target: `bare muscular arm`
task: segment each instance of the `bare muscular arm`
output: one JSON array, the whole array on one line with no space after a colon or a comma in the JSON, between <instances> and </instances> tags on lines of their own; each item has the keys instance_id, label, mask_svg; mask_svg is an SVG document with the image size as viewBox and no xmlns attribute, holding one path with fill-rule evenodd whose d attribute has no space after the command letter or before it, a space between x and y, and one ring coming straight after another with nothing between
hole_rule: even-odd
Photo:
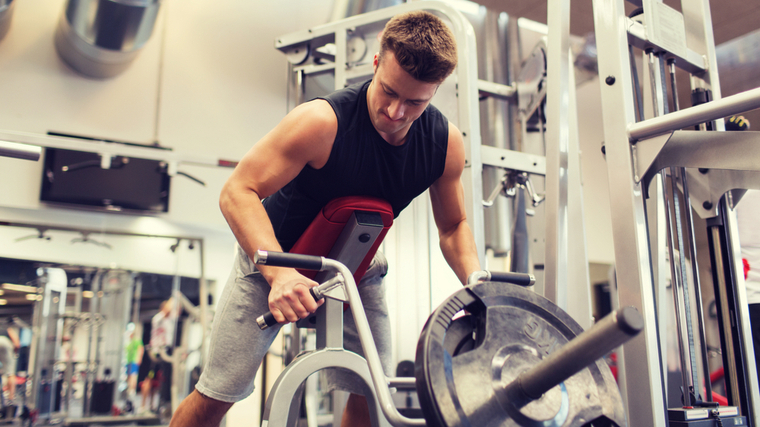
<instances>
[{"instance_id":1,"label":"bare muscular arm","mask_svg":"<svg viewBox=\"0 0 760 427\"><path fill-rule=\"evenodd\" d=\"M439 233L440 246L444 257L462 283L465 284L470 273L481 269L476 246L471 230L467 222L464 200L464 192L461 182L461 176L464 168L465 158L464 144L461 133L453 124L449 124L449 138L445 169L443 175L430 187L430 194L434 217Z\"/></svg>"},{"instance_id":2,"label":"bare muscular arm","mask_svg":"<svg viewBox=\"0 0 760 427\"><path fill-rule=\"evenodd\" d=\"M259 249L278 251L282 250L276 239L272 225L260 200L277 191L293 179L307 165L320 169L327 162L337 130L337 120L332 109L326 101L319 100L300 105L288 114L278 125L251 148L235 169L223 187L220 198L220 208L239 244L250 257ZM269 307L278 322L295 321L316 310L317 306L308 292L308 288L317 284L301 275L294 269L259 266L260 271L272 288L269 298Z\"/></svg>"}]
</instances>

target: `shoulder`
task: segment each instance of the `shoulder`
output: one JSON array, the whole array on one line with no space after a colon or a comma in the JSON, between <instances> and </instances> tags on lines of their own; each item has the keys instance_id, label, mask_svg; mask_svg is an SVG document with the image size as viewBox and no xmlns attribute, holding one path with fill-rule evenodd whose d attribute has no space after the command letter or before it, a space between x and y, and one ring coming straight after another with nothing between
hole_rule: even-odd
<instances>
[{"instance_id":1,"label":"shoulder","mask_svg":"<svg viewBox=\"0 0 760 427\"><path fill-rule=\"evenodd\" d=\"M290 112L284 123L288 129L284 131L287 136L280 142L287 145L284 149L288 155L294 158L301 158L303 163L319 169L327 160L338 131L338 121L336 113L330 103L322 99L317 99L300 105Z\"/></svg>"},{"instance_id":2,"label":"shoulder","mask_svg":"<svg viewBox=\"0 0 760 427\"><path fill-rule=\"evenodd\" d=\"M335 91L328 95L311 100L298 106L291 111L286 118L288 124L293 126L296 134L294 139L294 143L311 144L317 141L322 141L331 146L338 132L340 115L353 114L359 110L357 103L361 103L369 81L362 83L358 83Z\"/></svg>"},{"instance_id":3,"label":"shoulder","mask_svg":"<svg viewBox=\"0 0 760 427\"><path fill-rule=\"evenodd\" d=\"M302 104L293 109L287 116L291 121L296 121L298 125L298 129L307 130L310 132L326 132L325 127L329 128L333 126L337 126L337 119L334 109L328 101L324 99L316 99Z\"/></svg>"}]
</instances>

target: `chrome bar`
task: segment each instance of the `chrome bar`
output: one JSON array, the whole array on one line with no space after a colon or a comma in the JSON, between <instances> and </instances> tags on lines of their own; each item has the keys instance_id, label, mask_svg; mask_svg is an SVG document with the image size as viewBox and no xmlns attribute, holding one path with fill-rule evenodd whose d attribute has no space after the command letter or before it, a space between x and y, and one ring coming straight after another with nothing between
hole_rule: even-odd
<instances>
[{"instance_id":1,"label":"chrome bar","mask_svg":"<svg viewBox=\"0 0 760 427\"><path fill-rule=\"evenodd\" d=\"M610 313L591 327L522 373L513 381L505 387L508 396L530 401L538 399L551 389L582 370L637 335L644 327L644 320L635 308L628 306Z\"/></svg>"},{"instance_id":2,"label":"chrome bar","mask_svg":"<svg viewBox=\"0 0 760 427\"><path fill-rule=\"evenodd\" d=\"M8 157L29 160L38 161L41 155L41 147L32 145L4 141L0 141L0 157Z\"/></svg>"},{"instance_id":3,"label":"chrome bar","mask_svg":"<svg viewBox=\"0 0 760 427\"><path fill-rule=\"evenodd\" d=\"M517 95L517 90L514 83L512 86L481 80L477 80L477 87L480 93L495 97L497 99L510 101L515 99Z\"/></svg>"},{"instance_id":4,"label":"chrome bar","mask_svg":"<svg viewBox=\"0 0 760 427\"><path fill-rule=\"evenodd\" d=\"M681 185L684 201L684 212L686 227L686 231L689 244L689 257L691 261L693 284L695 293L696 313L698 321L698 327L701 359L702 363L702 373L704 380L705 395L703 400L712 402L712 388L710 380L710 372L708 361L708 357L704 324L704 313L702 303L702 296L696 244L690 196L688 188L687 177L687 173L685 168L678 168L679 174L681 181ZM669 59L668 62L672 96L674 104L674 111L680 111L677 90L675 59ZM695 384L701 384L698 380L698 376L695 376ZM699 395L699 389L697 389L697 395ZM693 374L696 375L696 368ZM682 257L686 254L681 253Z\"/></svg>"},{"instance_id":5,"label":"chrome bar","mask_svg":"<svg viewBox=\"0 0 760 427\"><path fill-rule=\"evenodd\" d=\"M375 391L381 409L390 424L395 427L412 426L421 427L426 425L425 419L413 419L403 416L394 405L389 387L389 379L385 376L380 358L370 328L352 273L345 265L337 261L325 258L324 263L325 269L331 269L337 271L345 277L345 288L348 298L350 307L365 357L367 361Z\"/></svg>"},{"instance_id":6,"label":"chrome bar","mask_svg":"<svg viewBox=\"0 0 760 427\"><path fill-rule=\"evenodd\" d=\"M407 389L416 390L416 377L395 377L393 378L388 378L389 386L393 388L402 389L406 390Z\"/></svg>"},{"instance_id":7,"label":"chrome bar","mask_svg":"<svg viewBox=\"0 0 760 427\"><path fill-rule=\"evenodd\" d=\"M720 305L720 315L722 319L722 332L728 341L724 349L728 353L728 357L723 358L727 361L728 366L724 366L726 373L726 377L732 380L727 382L726 391L729 404L739 406L740 398L740 390L737 383L736 378L738 378L738 368L736 364L736 345L733 341L733 335L731 329L732 324L729 309L727 289L728 283L726 282L723 249L721 243L720 226L711 226L708 231L710 234L712 247L714 252L712 261L714 266L715 276L717 282L715 286L718 290L718 294L716 298Z\"/></svg>"},{"instance_id":8,"label":"chrome bar","mask_svg":"<svg viewBox=\"0 0 760 427\"><path fill-rule=\"evenodd\" d=\"M628 137L631 142L691 126L755 109L760 108L760 88L756 88L741 93L661 116L628 125Z\"/></svg>"}]
</instances>

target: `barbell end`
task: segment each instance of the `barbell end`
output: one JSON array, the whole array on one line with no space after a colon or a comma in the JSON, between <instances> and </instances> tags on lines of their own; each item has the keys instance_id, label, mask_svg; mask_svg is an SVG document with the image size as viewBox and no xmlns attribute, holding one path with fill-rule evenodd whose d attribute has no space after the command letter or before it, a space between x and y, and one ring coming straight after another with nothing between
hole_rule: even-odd
<instances>
[{"instance_id":1,"label":"barbell end","mask_svg":"<svg viewBox=\"0 0 760 427\"><path fill-rule=\"evenodd\" d=\"M258 327L262 330L264 330L268 328L268 326L265 321L264 318L263 314L262 316L259 316L256 320Z\"/></svg>"},{"instance_id":2,"label":"barbell end","mask_svg":"<svg viewBox=\"0 0 760 427\"><path fill-rule=\"evenodd\" d=\"M633 306L627 306L618 310L616 316L616 321L620 330L625 333L631 336L635 336L644 329L644 320L640 313Z\"/></svg>"},{"instance_id":3,"label":"barbell end","mask_svg":"<svg viewBox=\"0 0 760 427\"><path fill-rule=\"evenodd\" d=\"M266 265L267 262L268 252L264 250L257 250L254 255L254 262L255 264L259 264Z\"/></svg>"}]
</instances>

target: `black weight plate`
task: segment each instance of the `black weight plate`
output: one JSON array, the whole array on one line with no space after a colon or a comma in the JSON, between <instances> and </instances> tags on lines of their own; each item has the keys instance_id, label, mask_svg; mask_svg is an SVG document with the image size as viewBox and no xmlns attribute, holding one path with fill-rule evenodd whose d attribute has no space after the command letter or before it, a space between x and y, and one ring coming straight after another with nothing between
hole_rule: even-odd
<instances>
[{"instance_id":1,"label":"black weight plate","mask_svg":"<svg viewBox=\"0 0 760 427\"><path fill-rule=\"evenodd\" d=\"M475 347L475 336L473 320L471 315L464 315L452 321L448 328L444 337L444 348L450 355L455 356L471 350Z\"/></svg>"},{"instance_id":2,"label":"black weight plate","mask_svg":"<svg viewBox=\"0 0 760 427\"><path fill-rule=\"evenodd\" d=\"M485 282L456 291L429 318L419 339L415 363L415 372L418 395L428 426L454 427L521 426L582 426L599 419L611 420L613 425L626 425L619 392L609 369L603 361L599 361L550 390L541 398L519 408L503 392L504 386L526 370L582 332L582 328L568 315L551 302L529 290L505 283ZM464 308L469 314L452 320Z\"/></svg>"}]
</instances>

